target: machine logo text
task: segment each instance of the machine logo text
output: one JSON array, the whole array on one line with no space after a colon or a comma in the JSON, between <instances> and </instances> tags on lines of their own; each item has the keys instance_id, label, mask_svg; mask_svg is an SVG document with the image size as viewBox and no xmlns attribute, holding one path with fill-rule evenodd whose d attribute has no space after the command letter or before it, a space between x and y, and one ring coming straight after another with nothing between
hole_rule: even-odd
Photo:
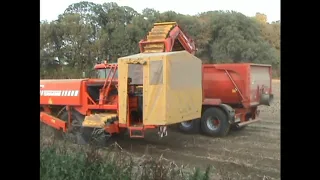
<instances>
[{"instance_id":1,"label":"machine logo text","mask_svg":"<svg viewBox=\"0 0 320 180\"><path fill-rule=\"evenodd\" d=\"M79 91L77 90L40 90L40 96L72 96L74 97L79 95Z\"/></svg>"}]
</instances>

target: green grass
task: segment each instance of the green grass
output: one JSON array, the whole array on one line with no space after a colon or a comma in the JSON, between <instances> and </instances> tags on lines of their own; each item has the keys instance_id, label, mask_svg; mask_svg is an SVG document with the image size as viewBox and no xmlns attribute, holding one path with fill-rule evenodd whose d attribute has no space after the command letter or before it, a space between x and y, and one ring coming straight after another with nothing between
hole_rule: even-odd
<instances>
[{"instance_id":1,"label":"green grass","mask_svg":"<svg viewBox=\"0 0 320 180\"><path fill-rule=\"evenodd\" d=\"M174 162L170 162L163 158L155 159L146 155L140 158L135 158L132 155L121 150L112 150L100 149L93 147L76 145L63 141L53 141L48 137L46 138L41 138L40 149L40 179L43 180L141 180L206 180L210 179L211 169L209 166L205 172L201 172L198 168L190 172L184 168L177 166Z\"/></svg>"}]
</instances>

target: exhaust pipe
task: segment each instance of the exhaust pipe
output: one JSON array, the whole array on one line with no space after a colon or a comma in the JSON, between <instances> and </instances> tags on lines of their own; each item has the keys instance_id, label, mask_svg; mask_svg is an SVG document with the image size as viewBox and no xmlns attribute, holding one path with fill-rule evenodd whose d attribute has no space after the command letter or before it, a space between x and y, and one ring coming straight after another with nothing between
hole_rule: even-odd
<instances>
[{"instance_id":1,"label":"exhaust pipe","mask_svg":"<svg viewBox=\"0 0 320 180\"><path fill-rule=\"evenodd\" d=\"M272 104L274 97L274 95L272 94L261 94L260 99L260 104L264 105L269 106Z\"/></svg>"}]
</instances>

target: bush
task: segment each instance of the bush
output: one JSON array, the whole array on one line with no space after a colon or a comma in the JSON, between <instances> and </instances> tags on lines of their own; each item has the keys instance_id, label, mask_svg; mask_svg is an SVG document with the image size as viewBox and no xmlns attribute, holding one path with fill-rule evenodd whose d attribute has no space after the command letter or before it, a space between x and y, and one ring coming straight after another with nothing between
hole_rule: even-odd
<instances>
[{"instance_id":1,"label":"bush","mask_svg":"<svg viewBox=\"0 0 320 180\"><path fill-rule=\"evenodd\" d=\"M43 180L115 180L127 180L136 179L149 180L153 179L162 180L182 180L186 179L199 180L204 180L209 179L211 169L208 167L205 173L202 173L198 168L193 172L189 172L185 169L177 166L174 162L170 162L161 157L157 160L147 156L144 156L137 160L135 160L131 155L120 150L115 151L98 149L94 147L90 147L75 145L70 145L66 142L56 141L50 142L42 140L40 147L40 179Z\"/></svg>"}]
</instances>

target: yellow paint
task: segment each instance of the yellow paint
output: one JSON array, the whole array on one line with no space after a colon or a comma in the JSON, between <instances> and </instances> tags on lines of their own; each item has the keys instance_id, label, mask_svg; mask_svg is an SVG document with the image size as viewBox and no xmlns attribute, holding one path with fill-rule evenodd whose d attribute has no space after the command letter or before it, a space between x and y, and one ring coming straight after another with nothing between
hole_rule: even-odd
<instances>
[{"instance_id":1,"label":"yellow paint","mask_svg":"<svg viewBox=\"0 0 320 180\"><path fill-rule=\"evenodd\" d=\"M109 119L117 117L117 114L115 113L100 113L98 114L92 114L88 116L86 116L82 124L82 126L87 127L98 128L102 128L106 125L105 124Z\"/></svg>"},{"instance_id":2,"label":"yellow paint","mask_svg":"<svg viewBox=\"0 0 320 180\"><path fill-rule=\"evenodd\" d=\"M138 64L145 65L146 63L146 61L145 60L141 60L137 59L139 60L135 59L129 59L124 63L131 64Z\"/></svg>"},{"instance_id":3,"label":"yellow paint","mask_svg":"<svg viewBox=\"0 0 320 180\"><path fill-rule=\"evenodd\" d=\"M174 22L163 22L159 23L154 23L154 26L158 26L169 25L175 25L178 23Z\"/></svg>"},{"instance_id":4,"label":"yellow paint","mask_svg":"<svg viewBox=\"0 0 320 180\"><path fill-rule=\"evenodd\" d=\"M167 37L171 29L174 28L177 23L175 22L164 22L162 23L154 23L154 26L148 34L147 37L147 41L149 42L165 40ZM160 42L161 43L152 43L146 44L144 48L146 53L163 52L165 47L164 48L164 43Z\"/></svg>"},{"instance_id":5,"label":"yellow paint","mask_svg":"<svg viewBox=\"0 0 320 180\"><path fill-rule=\"evenodd\" d=\"M127 123L127 103L128 91L127 87L128 71L128 62L134 62L134 60L147 61L143 66L143 125L165 125L172 124L197 118L200 118L201 114L202 100L202 77L201 68L202 64L201 60L185 51L179 51L177 52L145 53L138 54L120 58L118 60L119 98L119 123Z\"/></svg>"},{"instance_id":6,"label":"yellow paint","mask_svg":"<svg viewBox=\"0 0 320 180\"><path fill-rule=\"evenodd\" d=\"M48 104L53 104L53 102L51 98L50 99L49 97Z\"/></svg>"}]
</instances>

